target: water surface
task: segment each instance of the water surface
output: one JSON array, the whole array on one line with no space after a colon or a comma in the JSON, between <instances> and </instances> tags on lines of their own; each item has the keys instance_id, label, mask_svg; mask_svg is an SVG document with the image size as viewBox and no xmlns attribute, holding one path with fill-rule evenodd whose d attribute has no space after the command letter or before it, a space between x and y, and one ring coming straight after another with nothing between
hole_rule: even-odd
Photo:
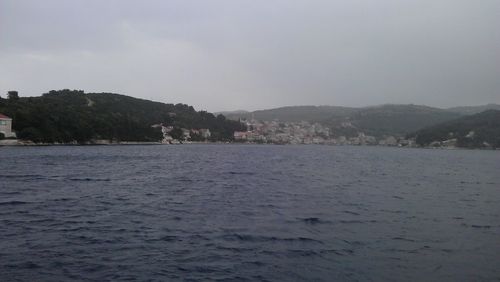
<instances>
[{"instance_id":1,"label":"water surface","mask_svg":"<svg viewBox=\"0 0 500 282\"><path fill-rule=\"evenodd\" d=\"M212 145L181 146L0 147L0 281L109 281L126 280L149 281L182 280L259 281L330 281L334 280L365 281L483 281L500 280L500 151L406 149L370 147Z\"/></svg>"}]
</instances>

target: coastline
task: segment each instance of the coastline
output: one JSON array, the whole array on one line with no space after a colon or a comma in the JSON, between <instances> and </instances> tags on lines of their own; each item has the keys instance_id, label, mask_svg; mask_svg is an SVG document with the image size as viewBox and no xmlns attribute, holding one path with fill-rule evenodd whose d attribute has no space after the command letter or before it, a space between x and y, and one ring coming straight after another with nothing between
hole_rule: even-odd
<instances>
[{"instance_id":1,"label":"coastline","mask_svg":"<svg viewBox=\"0 0 500 282\"><path fill-rule=\"evenodd\" d=\"M13 139L9 139L5 140L0 140L0 146L103 146L126 145L164 145L160 142L138 142L132 141L110 142L98 142L78 143L74 142L66 143L37 143L30 141L21 140Z\"/></svg>"},{"instance_id":2,"label":"coastline","mask_svg":"<svg viewBox=\"0 0 500 282\"><path fill-rule=\"evenodd\" d=\"M58 146L117 146L126 145L130 146L145 145L197 145L201 144L214 145L224 145L228 144L237 145L279 145L277 146L296 145L306 146L310 145L331 146L343 146L366 147L384 147L406 149L428 149L451 150L500 150L500 148L474 148L452 147L443 147L421 146L392 146L370 145L358 145L336 144L284 144L264 143L236 142L224 142L220 141L212 142L196 142L191 141L182 143L172 143L174 144L158 142L136 141L127 141L113 142L101 140L96 142L78 143L74 142L66 143L37 143L30 141L14 139L7 139L3 140L0 140L0 147L35 147Z\"/></svg>"}]
</instances>

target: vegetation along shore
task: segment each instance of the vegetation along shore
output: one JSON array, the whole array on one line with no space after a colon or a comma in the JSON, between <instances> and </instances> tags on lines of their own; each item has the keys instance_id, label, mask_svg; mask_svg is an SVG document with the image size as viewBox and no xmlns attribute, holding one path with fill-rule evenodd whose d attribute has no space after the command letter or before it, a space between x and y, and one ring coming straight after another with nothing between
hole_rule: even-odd
<instances>
[{"instance_id":1,"label":"vegetation along shore","mask_svg":"<svg viewBox=\"0 0 500 282\"><path fill-rule=\"evenodd\" d=\"M225 112L213 114L206 111L197 111L191 106L184 104L172 104L157 102L111 93L86 93L81 90L65 90L47 92L38 97L20 97L16 91L9 91L4 99L0 95L0 145L118 145L181 144L203 142L277 144L373 145L407 147L456 148L480 148L491 149L500 148L500 105L494 104L444 109L418 105L386 105L357 108L330 106L295 106L249 112L245 111Z\"/></svg>"}]
</instances>

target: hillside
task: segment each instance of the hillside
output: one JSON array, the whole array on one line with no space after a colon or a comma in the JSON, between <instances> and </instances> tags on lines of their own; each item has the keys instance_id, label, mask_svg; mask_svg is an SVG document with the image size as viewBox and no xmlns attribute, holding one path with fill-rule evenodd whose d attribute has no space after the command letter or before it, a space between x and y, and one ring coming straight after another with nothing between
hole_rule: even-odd
<instances>
[{"instance_id":1,"label":"hillside","mask_svg":"<svg viewBox=\"0 0 500 282\"><path fill-rule=\"evenodd\" d=\"M264 110L260 110L252 112L231 112L224 114L227 118L236 120L240 118L247 119L255 118L257 120L269 121L276 120L292 122L304 121L315 122L322 121L332 117L333 116L345 116L353 113L357 111L356 108L328 106L290 106L286 107Z\"/></svg>"},{"instance_id":2,"label":"hillside","mask_svg":"<svg viewBox=\"0 0 500 282\"><path fill-rule=\"evenodd\" d=\"M250 112L238 113L231 113L227 115L228 118L236 120L240 118L247 119L253 118L266 121L276 120L291 122L305 121L312 122L318 122L332 129L335 136L357 136L359 132L378 137L389 135L403 136L406 134L431 125L451 120L460 117L461 114L442 109L416 105L383 105L380 106L357 108L330 106L303 106L285 107L273 109Z\"/></svg>"},{"instance_id":3,"label":"hillside","mask_svg":"<svg viewBox=\"0 0 500 282\"><path fill-rule=\"evenodd\" d=\"M225 111L215 112L216 115L221 114L227 117L232 116L237 116L244 115L249 113L249 111L243 110L236 110L232 111ZM238 119L237 117L236 119Z\"/></svg>"},{"instance_id":4,"label":"hillside","mask_svg":"<svg viewBox=\"0 0 500 282\"><path fill-rule=\"evenodd\" d=\"M150 126L161 123L179 128L193 129L208 128L212 133L212 140L231 140L234 131L244 128L239 122L228 120L223 115L215 116L210 113L202 111L197 112L193 107L183 104L165 104L112 93L87 93L75 90L61 90L59 91L51 91L38 97L24 97L12 99L0 99L0 112L13 118L13 128L17 133L19 138L40 142L50 143L57 142L62 143L75 142L82 143L97 139L120 141L159 141L162 137L161 131Z\"/></svg>"},{"instance_id":5,"label":"hillside","mask_svg":"<svg viewBox=\"0 0 500 282\"><path fill-rule=\"evenodd\" d=\"M428 146L434 143L439 146L447 143L452 144L457 147L474 148L491 147L496 148L500 148L500 111L496 110L489 110L473 115L464 117L451 121L429 127L418 131L409 136L416 137L416 142L422 146Z\"/></svg>"},{"instance_id":6,"label":"hillside","mask_svg":"<svg viewBox=\"0 0 500 282\"><path fill-rule=\"evenodd\" d=\"M446 109L449 111L459 113L465 115L470 115L475 114L486 111L487 110L500 110L500 105L496 104L486 104L488 105L472 106L453 107Z\"/></svg>"},{"instance_id":7,"label":"hillside","mask_svg":"<svg viewBox=\"0 0 500 282\"><path fill-rule=\"evenodd\" d=\"M425 127L454 119L460 117L459 114L446 111L441 109L417 105L385 105L381 106L362 108L350 115L339 118L335 117L323 122L331 128L338 134L347 135L357 135L357 132L362 132L368 135L379 137L391 135L398 136L403 136L408 133ZM351 126L346 127L346 122ZM348 134L353 132L355 134Z\"/></svg>"}]
</instances>

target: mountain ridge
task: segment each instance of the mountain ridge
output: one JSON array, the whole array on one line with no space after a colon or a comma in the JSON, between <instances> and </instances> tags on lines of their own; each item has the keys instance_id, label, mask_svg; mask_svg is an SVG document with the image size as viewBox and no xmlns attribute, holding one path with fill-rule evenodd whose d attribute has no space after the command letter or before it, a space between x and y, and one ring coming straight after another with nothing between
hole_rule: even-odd
<instances>
[{"instance_id":1,"label":"mountain ridge","mask_svg":"<svg viewBox=\"0 0 500 282\"><path fill-rule=\"evenodd\" d=\"M262 118L262 114L265 114L265 118L269 118L269 116L276 115L274 118L280 120L280 112L287 110L303 111L308 110L320 110L326 113L325 108L328 114L339 114L333 111L342 110L348 112L360 111L366 109L403 106L418 107L436 110L439 111L446 111L463 114L465 115L478 113L486 110L493 109L500 110L500 104L490 103L482 105L472 106L461 106L444 108L425 105L423 104L407 104L388 103L384 104L374 105L359 107L340 106L330 105L297 105L276 107L274 108L262 109L251 111L246 110L224 111L214 112L217 114L222 114L231 119L246 118L250 118L252 114L256 117ZM304 116L302 120L309 120L310 117ZM286 118L281 117L285 121L293 121Z\"/></svg>"}]
</instances>

